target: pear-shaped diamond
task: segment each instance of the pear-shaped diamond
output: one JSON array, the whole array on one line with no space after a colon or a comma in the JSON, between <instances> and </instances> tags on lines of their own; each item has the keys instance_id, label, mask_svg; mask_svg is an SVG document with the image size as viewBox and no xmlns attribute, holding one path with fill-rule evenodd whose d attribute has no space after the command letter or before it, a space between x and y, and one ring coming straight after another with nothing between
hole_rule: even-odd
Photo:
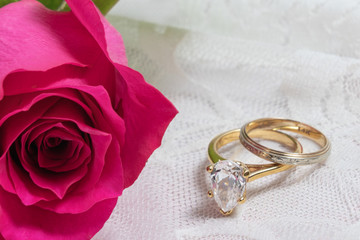
<instances>
[{"instance_id":1,"label":"pear-shaped diamond","mask_svg":"<svg viewBox=\"0 0 360 240\"><path fill-rule=\"evenodd\" d=\"M245 190L246 180L244 177L244 168L239 164L233 161L229 160L223 160L218 162L213 166L213 170L210 175L212 186L213 195L215 200L223 212L228 212L232 210L236 206L238 201L243 195Z\"/></svg>"}]
</instances>

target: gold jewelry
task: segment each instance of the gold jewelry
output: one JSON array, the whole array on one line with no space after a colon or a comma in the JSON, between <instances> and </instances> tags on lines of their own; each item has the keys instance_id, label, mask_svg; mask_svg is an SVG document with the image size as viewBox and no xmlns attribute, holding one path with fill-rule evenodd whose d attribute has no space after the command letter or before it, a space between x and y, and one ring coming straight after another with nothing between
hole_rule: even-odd
<instances>
[{"instance_id":1,"label":"gold jewelry","mask_svg":"<svg viewBox=\"0 0 360 240\"><path fill-rule=\"evenodd\" d=\"M219 135L212 140L208 147L208 158L212 164L207 167L207 170L210 174L212 185L212 190L208 191L208 197L214 197L220 208L220 212L226 215L230 214L237 203L243 203L246 199L246 183L268 175L283 171L295 166L292 165L284 165L276 163L264 164L246 164L239 161L228 160L218 154L218 150L223 146L239 139L240 129L235 129ZM295 152L302 153L302 146L296 139L284 133L276 131L259 129L250 132L250 137L272 140L283 144Z\"/></svg>"},{"instance_id":2,"label":"gold jewelry","mask_svg":"<svg viewBox=\"0 0 360 240\"><path fill-rule=\"evenodd\" d=\"M265 118L253 121L246 124L241 128L240 137L240 141L244 146L247 149L251 152L260 157L270 161L282 164L297 165L303 165L316 163L324 161L328 156L330 152L330 144L326 136L316 129L306 124L297 121L286 119ZM319 151L310 153L292 153L279 151L268 148L256 142L249 136L254 131L256 131L260 129L264 129L276 131L281 130L293 132L300 134L313 141L318 144L321 148Z\"/></svg>"}]
</instances>

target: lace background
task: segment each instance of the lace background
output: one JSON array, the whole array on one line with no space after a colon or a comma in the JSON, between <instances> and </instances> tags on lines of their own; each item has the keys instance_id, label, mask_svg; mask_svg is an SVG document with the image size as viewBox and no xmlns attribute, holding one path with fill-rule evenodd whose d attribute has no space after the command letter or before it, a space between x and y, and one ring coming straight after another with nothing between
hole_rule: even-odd
<instances>
[{"instance_id":1,"label":"lace background","mask_svg":"<svg viewBox=\"0 0 360 240\"><path fill-rule=\"evenodd\" d=\"M130 66L142 72L146 79L164 93L178 109L179 113L166 132L162 145L150 158L147 165L134 185L124 191L112 215L103 228L94 238L111 240L168 239L190 240L221 239L227 240L274 239L360 239L360 27L360 2L354 0L338 1L309 0L305 1L283 0L276 1L264 0L243 1L237 0L121 0L109 14L108 19L121 33L124 39ZM208 164L206 156L207 145L212 138L221 132L239 127L245 122L264 117L280 117L293 119L310 124L326 134L332 144L332 152L326 162L309 166L300 166L288 171L262 178L248 184L246 203L238 207L231 216L223 217L219 212L215 201L205 196L209 187L205 168Z\"/></svg>"}]
</instances>

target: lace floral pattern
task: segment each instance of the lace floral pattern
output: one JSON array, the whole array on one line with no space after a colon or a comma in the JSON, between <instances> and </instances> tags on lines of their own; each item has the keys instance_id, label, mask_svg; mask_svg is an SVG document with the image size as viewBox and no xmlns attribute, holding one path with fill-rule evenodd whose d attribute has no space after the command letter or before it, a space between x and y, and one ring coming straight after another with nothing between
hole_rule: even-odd
<instances>
[{"instance_id":1,"label":"lace floral pattern","mask_svg":"<svg viewBox=\"0 0 360 240\"><path fill-rule=\"evenodd\" d=\"M358 159L360 146L360 88L359 31L355 31L360 15L359 4L355 1L331 2L319 1L296 3L292 1L188 1L172 1L179 9L159 1L151 1L151 7L145 0L120 1L115 10L110 13L109 19L124 36L130 65L144 73L146 79L157 87L173 102L180 112L167 131L161 148L154 153L136 183L122 194L113 215L94 239L180 239L184 240L221 239L355 239L360 235L360 163ZM210 140L219 133L239 126L248 121L263 117L282 117L295 119L314 126L325 134L331 141L333 149L326 163L300 167L257 180L248 185L247 202L236 209L231 217L221 217L214 201L207 198L206 148ZM147 11L132 11L132 5L139 6L136 2L141 2ZM164 8L155 15L153 10L160 6ZM122 15L136 19L132 20L121 17Z\"/></svg>"}]
</instances>

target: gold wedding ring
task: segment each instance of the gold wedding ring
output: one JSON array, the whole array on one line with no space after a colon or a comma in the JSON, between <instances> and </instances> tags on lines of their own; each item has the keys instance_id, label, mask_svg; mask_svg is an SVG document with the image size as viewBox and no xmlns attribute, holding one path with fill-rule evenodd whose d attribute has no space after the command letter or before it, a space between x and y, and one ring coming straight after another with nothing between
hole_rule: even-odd
<instances>
[{"instance_id":1,"label":"gold wedding ring","mask_svg":"<svg viewBox=\"0 0 360 240\"><path fill-rule=\"evenodd\" d=\"M324 161L328 156L330 152L330 144L326 136L316 129L306 124L297 121L286 119L265 118L253 121L246 124L241 128L240 137L240 141L244 146L247 149L251 152L260 157L270 161L282 164L295 165L303 165L316 163ZM320 150L309 153L298 153L277 151L266 147L253 140L251 136L253 131L258 131L259 129L268 130L272 130L274 133L278 131L290 131L302 135L311 140L320 146Z\"/></svg>"},{"instance_id":2,"label":"gold wedding ring","mask_svg":"<svg viewBox=\"0 0 360 240\"><path fill-rule=\"evenodd\" d=\"M220 211L225 215L230 214L237 204L245 202L246 196L246 183L265 176L286 170L297 165L303 165L317 163L325 160L328 156L330 152L330 144L328 139L318 130L306 124L297 121L286 119L265 118L253 121L246 124L240 129L232 130L219 135L212 140L208 147L208 158L212 164L207 167L207 171L210 172L210 178L212 185L212 189L208 193L209 197L214 197L220 208ZM218 150L228 143L239 140L245 148L259 157L274 162L269 164L246 164L239 161L226 159L219 154ZM321 148L317 151L308 153L303 153L303 148L299 141L295 138L285 133L286 131L299 134L309 139L315 143ZM285 152L271 149L260 144L253 139L256 138L269 140L278 142L289 148L291 152Z\"/></svg>"},{"instance_id":3,"label":"gold wedding ring","mask_svg":"<svg viewBox=\"0 0 360 240\"><path fill-rule=\"evenodd\" d=\"M208 196L214 197L220 208L220 212L226 215L230 214L237 203L243 203L246 199L246 183L268 175L284 171L294 166L290 165L283 165L278 163L260 164L246 164L239 161L226 159L219 154L218 150L223 146L234 141L238 141L240 133L240 129L235 129L219 135L211 141L208 147L208 158L212 164L207 167L207 171L210 172L210 176L212 184L212 190L208 191ZM302 146L296 139L284 133L276 131L263 129L255 129L248 134L254 138L258 138L275 141L283 144L294 152L301 153L302 151Z\"/></svg>"}]
</instances>

